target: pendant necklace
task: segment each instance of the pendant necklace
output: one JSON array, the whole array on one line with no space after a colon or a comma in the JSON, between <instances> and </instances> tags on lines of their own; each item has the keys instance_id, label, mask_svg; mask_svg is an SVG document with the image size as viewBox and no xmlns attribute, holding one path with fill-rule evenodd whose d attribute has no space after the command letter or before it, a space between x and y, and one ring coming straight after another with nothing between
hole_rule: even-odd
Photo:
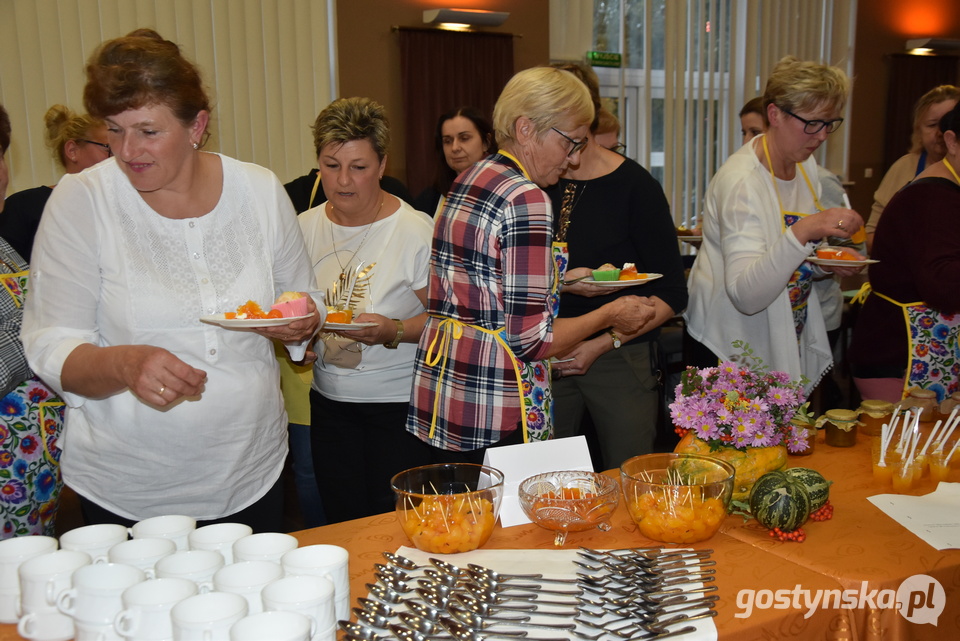
<instances>
[{"instance_id":1,"label":"pendant necklace","mask_svg":"<svg viewBox=\"0 0 960 641\"><path fill-rule=\"evenodd\" d=\"M346 279L346 268L351 265L362 247L373 225L378 218L384 202L384 197L382 194L381 199L372 221L367 225L359 244L345 265L340 261L339 254L336 244L334 222L330 220L332 229L331 238L334 251L334 255L341 270L340 279ZM332 204L330 209L335 209Z\"/></svg>"}]
</instances>

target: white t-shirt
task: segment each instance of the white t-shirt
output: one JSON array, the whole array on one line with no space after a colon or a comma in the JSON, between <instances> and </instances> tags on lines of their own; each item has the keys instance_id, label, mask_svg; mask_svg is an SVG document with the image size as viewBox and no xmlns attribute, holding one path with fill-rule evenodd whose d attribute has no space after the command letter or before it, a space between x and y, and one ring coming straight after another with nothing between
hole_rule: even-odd
<instances>
[{"instance_id":1,"label":"white t-shirt","mask_svg":"<svg viewBox=\"0 0 960 641\"><path fill-rule=\"evenodd\" d=\"M326 202L299 215L299 221L321 290L332 289L342 270L354 270L361 264L377 263L370 274L368 295L357 304L356 311L381 314L390 318L406 319L426 311L414 292L427 287L433 226L432 218L401 201L395 213L368 226L347 227L333 223L326 214ZM413 364L417 347L416 343L401 343L395 350L376 345L363 347L361 362L355 370L323 363L323 341L316 342L319 358L315 366L313 388L329 399L345 402L409 402L413 377Z\"/></svg>"},{"instance_id":2,"label":"white t-shirt","mask_svg":"<svg viewBox=\"0 0 960 641\"><path fill-rule=\"evenodd\" d=\"M280 475L287 450L286 419L279 387L279 375L272 342L252 332L229 330L198 321L201 315L233 310L248 299L269 304L282 290L315 291L313 274L290 201L276 177L267 169L221 156L224 189L214 210L200 217L181 220L166 219L148 206L112 159L61 180L47 204L38 231L21 335L31 368L62 394L67 404L61 462L64 479L77 492L113 512L133 520L177 512L205 520L226 516L249 506L266 493ZM65 359L80 344L107 346L138 344L160 346L208 374L203 394L158 410L126 390L98 400L62 392L61 373Z\"/></svg>"}]
</instances>

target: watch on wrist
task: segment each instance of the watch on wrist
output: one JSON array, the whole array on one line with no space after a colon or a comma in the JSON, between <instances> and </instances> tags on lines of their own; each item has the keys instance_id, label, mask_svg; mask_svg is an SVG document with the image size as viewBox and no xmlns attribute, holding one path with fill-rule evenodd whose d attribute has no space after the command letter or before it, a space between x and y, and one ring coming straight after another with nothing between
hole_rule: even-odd
<instances>
[{"instance_id":1,"label":"watch on wrist","mask_svg":"<svg viewBox=\"0 0 960 641\"><path fill-rule=\"evenodd\" d=\"M614 349L619 349L622 345L622 341L620 337L616 334L614 330L610 329L609 332L610 336L611 336Z\"/></svg>"},{"instance_id":2,"label":"watch on wrist","mask_svg":"<svg viewBox=\"0 0 960 641\"><path fill-rule=\"evenodd\" d=\"M393 341L388 343L384 343L384 347L388 349L396 349L400 343L404 333L404 326L402 321L398 319L391 319L396 323L396 327L397 331Z\"/></svg>"}]
</instances>

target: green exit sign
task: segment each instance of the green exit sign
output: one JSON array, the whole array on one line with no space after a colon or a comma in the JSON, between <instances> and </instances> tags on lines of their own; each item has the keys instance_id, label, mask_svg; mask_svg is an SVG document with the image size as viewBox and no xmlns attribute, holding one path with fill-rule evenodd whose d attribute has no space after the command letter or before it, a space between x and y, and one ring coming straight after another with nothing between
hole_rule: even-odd
<instances>
[{"instance_id":1,"label":"green exit sign","mask_svg":"<svg viewBox=\"0 0 960 641\"><path fill-rule=\"evenodd\" d=\"M607 67L615 67L619 68L621 66L622 58L621 53L594 51L589 51L587 54L587 60L592 66Z\"/></svg>"}]
</instances>

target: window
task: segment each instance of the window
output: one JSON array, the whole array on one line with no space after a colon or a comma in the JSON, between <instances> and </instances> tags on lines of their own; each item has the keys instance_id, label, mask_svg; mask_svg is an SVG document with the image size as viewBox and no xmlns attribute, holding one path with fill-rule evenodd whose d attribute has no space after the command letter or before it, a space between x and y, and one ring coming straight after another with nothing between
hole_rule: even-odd
<instances>
[{"instance_id":1,"label":"window","mask_svg":"<svg viewBox=\"0 0 960 641\"><path fill-rule=\"evenodd\" d=\"M677 223L691 225L698 215L709 180L726 158L740 146L739 110L746 101L762 92L765 76L781 57L788 54L841 66L852 74L852 26L855 16L855 0L781 0L775 4L758 0L594 0L593 50L622 53L623 69L596 68L606 105L621 119L621 142L626 143L626 154L643 165L662 183ZM818 152L818 161L841 175L846 164L846 133L832 138Z\"/></svg>"}]
</instances>

